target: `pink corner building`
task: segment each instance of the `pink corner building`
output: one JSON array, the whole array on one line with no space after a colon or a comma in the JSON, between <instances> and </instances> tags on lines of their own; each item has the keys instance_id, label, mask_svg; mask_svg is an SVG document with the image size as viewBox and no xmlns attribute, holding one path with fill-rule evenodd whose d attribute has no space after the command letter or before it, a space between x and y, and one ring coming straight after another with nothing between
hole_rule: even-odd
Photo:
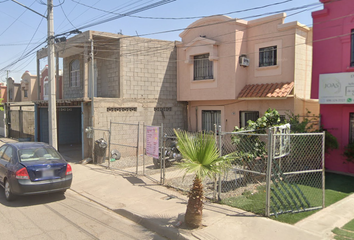
<instances>
[{"instance_id":1,"label":"pink corner building","mask_svg":"<svg viewBox=\"0 0 354 240\"><path fill-rule=\"evenodd\" d=\"M313 21L313 61L312 78L311 99L319 99L320 106L321 122L322 127L337 138L339 145L339 149L334 150L326 154L326 169L332 171L348 173L354 173L354 164L347 162L343 155L344 149L348 144L354 142L354 0L348 0L334 1L328 0L320 0L323 5L323 9L312 13Z\"/></svg>"}]
</instances>

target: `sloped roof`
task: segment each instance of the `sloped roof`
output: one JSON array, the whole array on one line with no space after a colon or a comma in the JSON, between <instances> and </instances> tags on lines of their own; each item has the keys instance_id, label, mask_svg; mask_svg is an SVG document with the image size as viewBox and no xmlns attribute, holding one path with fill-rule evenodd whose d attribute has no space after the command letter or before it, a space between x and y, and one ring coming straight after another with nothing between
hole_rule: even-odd
<instances>
[{"instance_id":1,"label":"sloped roof","mask_svg":"<svg viewBox=\"0 0 354 240\"><path fill-rule=\"evenodd\" d=\"M294 86L294 82L289 82L287 83L278 83L258 84L254 84L246 85L241 91L238 97L239 98L283 98L288 96L291 92Z\"/></svg>"}]
</instances>

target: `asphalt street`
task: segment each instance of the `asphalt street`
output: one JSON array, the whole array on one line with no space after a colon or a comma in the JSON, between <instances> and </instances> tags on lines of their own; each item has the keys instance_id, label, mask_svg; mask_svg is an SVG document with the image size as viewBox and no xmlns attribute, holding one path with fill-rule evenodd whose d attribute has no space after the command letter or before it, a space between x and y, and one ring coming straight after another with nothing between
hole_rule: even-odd
<instances>
[{"instance_id":1,"label":"asphalt street","mask_svg":"<svg viewBox=\"0 0 354 240\"><path fill-rule=\"evenodd\" d=\"M70 190L66 192L65 196L61 194L54 194L30 196L22 197L10 203L5 200L3 190L0 186L0 239L15 240L24 239L28 240L35 239L73 239L77 240L84 239L150 239L159 240L165 239L141 226L99 205L84 198Z\"/></svg>"}]
</instances>

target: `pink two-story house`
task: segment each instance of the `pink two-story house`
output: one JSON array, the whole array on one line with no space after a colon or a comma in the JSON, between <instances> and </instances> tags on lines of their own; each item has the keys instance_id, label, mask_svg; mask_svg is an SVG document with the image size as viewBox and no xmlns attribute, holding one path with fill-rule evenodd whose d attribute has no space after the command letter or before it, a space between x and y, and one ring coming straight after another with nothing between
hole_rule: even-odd
<instances>
[{"instance_id":1,"label":"pink two-story house","mask_svg":"<svg viewBox=\"0 0 354 240\"><path fill-rule=\"evenodd\" d=\"M41 84L41 90L40 99L43 100L48 100L49 96L49 91L48 72L48 65L47 65L42 69L41 74L40 80ZM58 99L62 99L63 93L62 75L62 71L60 69L58 74L59 75L55 77L56 84L55 82L56 88L56 98ZM58 81L57 79L58 77Z\"/></svg>"},{"instance_id":2,"label":"pink two-story house","mask_svg":"<svg viewBox=\"0 0 354 240\"><path fill-rule=\"evenodd\" d=\"M351 173L354 173L354 164L346 162L343 154L345 146L354 142L354 9L354 1L350 0L333 1L327 0L319 0L323 3L324 9L312 13L313 21L313 61L312 88L311 97L319 100L320 105L321 121L323 128L331 133L337 138L339 145L339 149L331 151L326 157L326 167L328 170Z\"/></svg>"},{"instance_id":3,"label":"pink two-story house","mask_svg":"<svg viewBox=\"0 0 354 240\"><path fill-rule=\"evenodd\" d=\"M255 120L259 117L269 108L276 109L283 117L288 112L304 116L308 110L314 114L318 114L319 109L317 100L310 100L311 84L312 50L312 29L297 22L283 23L287 15L283 13L249 21L222 16L207 17L196 21L180 34L181 42L178 46L177 96L179 101L188 101L188 127L190 131L214 131L214 124L221 125L223 131L232 131L235 126L245 126L248 120Z\"/></svg>"}]
</instances>

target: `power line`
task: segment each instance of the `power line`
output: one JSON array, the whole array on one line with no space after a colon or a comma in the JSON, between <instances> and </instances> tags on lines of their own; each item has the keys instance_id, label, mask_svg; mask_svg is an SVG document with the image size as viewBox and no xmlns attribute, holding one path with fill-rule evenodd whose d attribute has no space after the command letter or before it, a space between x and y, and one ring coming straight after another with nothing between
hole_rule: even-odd
<instances>
[{"instance_id":1,"label":"power line","mask_svg":"<svg viewBox=\"0 0 354 240\"><path fill-rule=\"evenodd\" d=\"M176 29L174 30L169 30L172 31L178 31L182 29ZM151 33L149 34L143 34L145 35L158 34L156 33ZM305 5L307 7L310 5ZM204 26L200 26L198 27L202 27ZM126 37L130 37L132 36L128 36ZM300 8L295 8L298 9ZM303 5L303 7L304 7L304 6ZM304 9L304 11L305 11L305 10ZM268 14L269 14L269 13L268 12ZM187 29L187 28L186 27L186 29ZM183 28L183 30L184 30L184 29ZM134 37L135 37L135 36L134 35ZM43 44L43 43L42 42L42 44Z\"/></svg>"},{"instance_id":2,"label":"power line","mask_svg":"<svg viewBox=\"0 0 354 240\"><path fill-rule=\"evenodd\" d=\"M136 9L129 11L121 15L108 18L104 20L99 21L89 24L84 25L78 28L79 29L83 29L87 28L111 21L136 13L161 6L166 4L169 3L176 1L177 0L162 0L155 3Z\"/></svg>"},{"instance_id":3,"label":"power line","mask_svg":"<svg viewBox=\"0 0 354 240\"><path fill-rule=\"evenodd\" d=\"M23 11L22 14L20 14L7 28L0 34L0 38L9 28L10 30L10 26L11 28L12 26L19 18L23 16L23 15L27 10L27 9ZM36 0L29 6L31 7L36 1Z\"/></svg>"},{"instance_id":4,"label":"power line","mask_svg":"<svg viewBox=\"0 0 354 240\"><path fill-rule=\"evenodd\" d=\"M69 19L66 14L62 6L62 5L61 3L60 7L65 17L72 26L75 30L76 28Z\"/></svg>"},{"instance_id":5,"label":"power line","mask_svg":"<svg viewBox=\"0 0 354 240\"><path fill-rule=\"evenodd\" d=\"M198 19L200 18L209 17L205 15L200 16L184 17L150 17L131 15L127 15L125 16L136 18L149 19L168 20L174 20L193 19ZM294 0L284 0L286 1L278 2L261 6L257 7L250 8L242 10L235 11L223 13L215 14L213 15L229 15L237 13L245 12L265 8L282 4L293 1ZM114 12L101 9L79 2L72 0L74 2L83 6L100 11L111 14L118 15L125 15L123 14Z\"/></svg>"}]
</instances>

